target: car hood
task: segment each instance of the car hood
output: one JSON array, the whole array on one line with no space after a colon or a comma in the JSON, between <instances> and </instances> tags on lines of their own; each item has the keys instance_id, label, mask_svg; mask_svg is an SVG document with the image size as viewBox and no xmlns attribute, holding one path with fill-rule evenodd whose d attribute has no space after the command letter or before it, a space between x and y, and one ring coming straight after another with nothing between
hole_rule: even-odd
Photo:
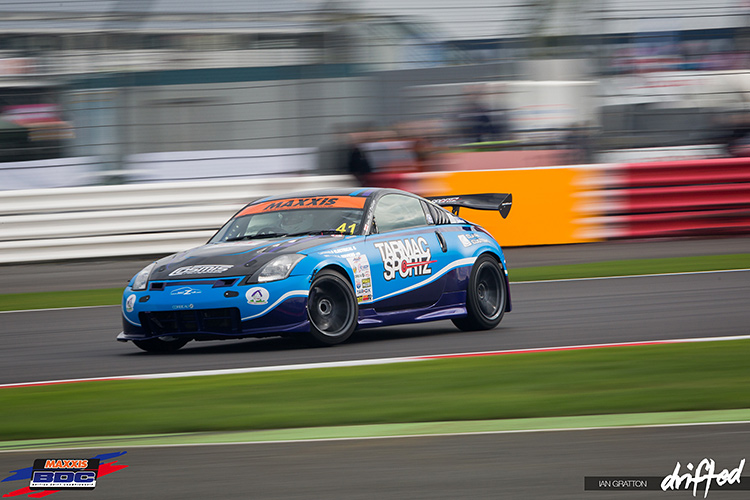
<instances>
[{"instance_id":1,"label":"car hood","mask_svg":"<svg viewBox=\"0 0 750 500\"><path fill-rule=\"evenodd\" d=\"M255 272L266 263L279 255L293 253L306 253L346 244L344 235L316 235L300 237L264 239L208 244L169 256L159 260L150 276L150 280L174 280L204 278L217 278L242 275L249 275Z\"/></svg>"}]
</instances>

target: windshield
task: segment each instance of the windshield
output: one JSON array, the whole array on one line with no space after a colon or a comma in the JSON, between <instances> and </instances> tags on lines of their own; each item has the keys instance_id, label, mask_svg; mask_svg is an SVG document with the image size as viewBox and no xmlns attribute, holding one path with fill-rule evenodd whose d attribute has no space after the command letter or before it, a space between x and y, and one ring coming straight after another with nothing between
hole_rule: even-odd
<instances>
[{"instance_id":1,"label":"windshield","mask_svg":"<svg viewBox=\"0 0 750 500\"><path fill-rule=\"evenodd\" d=\"M359 234L364 210L355 208L317 208L311 209L279 210L271 212L240 215L227 223L211 241L212 243L284 236L299 236L309 234Z\"/></svg>"}]
</instances>

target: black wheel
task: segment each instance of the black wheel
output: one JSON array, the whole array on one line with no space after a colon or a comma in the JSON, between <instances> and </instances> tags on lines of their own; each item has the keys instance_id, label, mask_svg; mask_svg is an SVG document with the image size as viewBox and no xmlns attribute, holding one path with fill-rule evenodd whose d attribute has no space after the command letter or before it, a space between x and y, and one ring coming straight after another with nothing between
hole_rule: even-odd
<instances>
[{"instance_id":1,"label":"black wheel","mask_svg":"<svg viewBox=\"0 0 750 500\"><path fill-rule=\"evenodd\" d=\"M310 289L307 305L308 316L310 323L309 339L313 345L326 346L336 345L345 341L351 336L357 325L358 311L357 302L353 287L349 281L337 272L323 269L315 278Z\"/></svg>"},{"instance_id":2,"label":"black wheel","mask_svg":"<svg viewBox=\"0 0 750 500\"><path fill-rule=\"evenodd\" d=\"M461 330L467 331L492 329L500 323L504 314L507 303L507 292L505 276L497 261L488 255L482 255L477 260L472 268L467 291L467 316L453 319L453 323Z\"/></svg>"},{"instance_id":3,"label":"black wheel","mask_svg":"<svg viewBox=\"0 0 750 500\"><path fill-rule=\"evenodd\" d=\"M144 340L134 340L133 342L136 346L145 351L155 353L174 353L190 341L190 339L171 336L164 336L156 338Z\"/></svg>"}]
</instances>

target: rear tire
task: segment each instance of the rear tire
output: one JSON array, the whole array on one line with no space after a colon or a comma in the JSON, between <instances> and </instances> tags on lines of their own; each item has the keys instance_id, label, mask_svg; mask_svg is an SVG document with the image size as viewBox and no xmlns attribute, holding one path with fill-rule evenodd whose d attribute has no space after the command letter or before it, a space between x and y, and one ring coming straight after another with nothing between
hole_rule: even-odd
<instances>
[{"instance_id":1,"label":"rear tire","mask_svg":"<svg viewBox=\"0 0 750 500\"><path fill-rule=\"evenodd\" d=\"M503 318L507 303L507 291L505 274L495 259L487 255L481 255L473 266L469 281L466 304L468 315L464 317L456 318L452 320L455 326L464 331L488 330L497 326Z\"/></svg>"},{"instance_id":2,"label":"rear tire","mask_svg":"<svg viewBox=\"0 0 750 500\"><path fill-rule=\"evenodd\" d=\"M166 336L164 337L160 337L144 340L134 340L133 343L142 350L153 353L174 353L190 341L190 339L176 337Z\"/></svg>"},{"instance_id":3,"label":"rear tire","mask_svg":"<svg viewBox=\"0 0 750 500\"><path fill-rule=\"evenodd\" d=\"M332 346L346 341L352 334L357 326L358 312L358 305L353 287L350 281L337 272L329 270L322 270L315 278L311 286L307 304L308 316L310 323L310 331L307 338L313 345L322 346Z\"/></svg>"}]
</instances>

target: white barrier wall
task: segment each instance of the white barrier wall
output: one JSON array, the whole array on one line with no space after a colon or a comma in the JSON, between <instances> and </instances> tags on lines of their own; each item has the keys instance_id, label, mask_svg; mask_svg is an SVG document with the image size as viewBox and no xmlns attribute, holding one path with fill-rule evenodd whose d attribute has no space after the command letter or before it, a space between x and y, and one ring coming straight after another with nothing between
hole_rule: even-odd
<instances>
[{"instance_id":1,"label":"white barrier wall","mask_svg":"<svg viewBox=\"0 0 750 500\"><path fill-rule=\"evenodd\" d=\"M172 253L205 243L224 222L245 204L257 198L299 190L332 187L356 187L356 181L349 176L307 176L264 179L137 184L30 190L0 191L0 263L11 263Z\"/></svg>"},{"instance_id":2,"label":"white barrier wall","mask_svg":"<svg viewBox=\"0 0 750 500\"><path fill-rule=\"evenodd\" d=\"M276 149L196 151L133 154L126 157L121 166L112 158L95 156L85 157L66 157L43 160L8 162L0 162L0 190L10 190L40 188L56 188L98 185L111 178L119 178L128 183L151 182L169 182L206 179L254 179L260 176L299 175L313 175L318 163L318 152L316 148L280 148Z\"/></svg>"}]
</instances>

